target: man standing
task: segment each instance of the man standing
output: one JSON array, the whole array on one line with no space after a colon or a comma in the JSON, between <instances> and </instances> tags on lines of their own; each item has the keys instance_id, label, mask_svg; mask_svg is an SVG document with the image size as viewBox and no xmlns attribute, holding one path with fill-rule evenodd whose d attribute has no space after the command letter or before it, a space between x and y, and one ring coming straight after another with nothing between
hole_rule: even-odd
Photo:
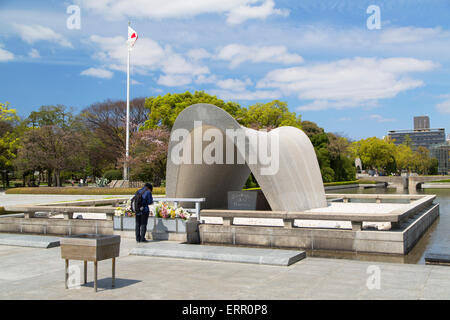
<instances>
[{"instance_id":1,"label":"man standing","mask_svg":"<svg viewBox=\"0 0 450 320\"><path fill-rule=\"evenodd\" d=\"M152 192L153 188L150 183L146 183L144 187L137 191L136 196L140 194L142 198L141 203L140 210L136 212L136 242L148 242L145 237L147 230L147 225L149 214L149 205L153 204Z\"/></svg>"}]
</instances>

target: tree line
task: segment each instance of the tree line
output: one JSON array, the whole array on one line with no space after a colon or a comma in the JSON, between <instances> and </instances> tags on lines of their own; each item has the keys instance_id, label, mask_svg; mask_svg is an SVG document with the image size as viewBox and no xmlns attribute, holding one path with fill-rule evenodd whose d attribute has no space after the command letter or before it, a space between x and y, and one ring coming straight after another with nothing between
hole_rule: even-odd
<instances>
[{"instance_id":1,"label":"tree line","mask_svg":"<svg viewBox=\"0 0 450 320\"><path fill-rule=\"evenodd\" d=\"M24 119L20 119L8 103L0 104L0 167L4 186L9 185L10 176L26 185L38 185L44 182L50 186L62 186L65 181L103 177L109 180L121 179L125 152L125 140L126 102L119 100L106 100L91 105L75 114L72 109L62 105L50 106L43 106L32 112ZM411 158L406 147L396 147L390 142L374 138L353 142L347 138L331 132L326 132L314 122L302 120L300 115L290 111L286 103L278 100L244 107L235 102L225 101L201 91L133 99L130 103L130 180L141 181L151 181L157 186L164 185L168 145L171 129L179 113L189 106L196 103L209 103L225 110L244 126L255 129L265 129L269 130L282 126L294 126L304 131L310 139L315 149L324 182L355 180L354 158L360 157L365 167L376 167L387 171L405 167L414 170L423 169L422 164L410 165ZM253 177L248 177L247 186L258 185ZM424 150L417 150L412 157L416 162L418 152L425 156ZM374 149L368 146L372 144L377 145Z\"/></svg>"},{"instance_id":2,"label":"tree line","mask_svg":"<svg viewBox=\"0 0 450 320\"><path fill-rule=\"evenodd\" d=\"M438 173L438 159L432 158L428 149L422 146L415 146L409 136L406 136L402 144L395 145L393 140L388 136L382 139L373 137L353 142L350 149L353 157L360 157L364 169L371 169L386 175L397 174L404 172L415 172L419 174L432 175Z\"/></svg>"}]
</instances>

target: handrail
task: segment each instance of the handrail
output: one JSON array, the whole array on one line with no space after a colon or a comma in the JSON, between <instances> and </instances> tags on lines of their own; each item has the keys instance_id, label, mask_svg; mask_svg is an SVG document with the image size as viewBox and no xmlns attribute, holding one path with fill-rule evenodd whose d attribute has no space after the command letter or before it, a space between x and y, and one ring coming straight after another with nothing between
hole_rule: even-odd
<instances>
[{"instance_id":1,"label":"handrail","mask_svg":"<svg viewBox=\"0 0 450 320\"><path fill-rule=\"evenodd\" d=\"M69 202L28 205L22 205L12 206L8 208L9 211L20 212L24 212L26 218L33 218L36 212L49 212L55 214L63 214L66 219L72 219L74 212L97 213L104 213L107 215L107 219L111 220L118 204L123 203L129 200L129 198L114 198L112 199L108 199L88 200ZM195 203L195 208L192 209L188 208L185 210L193 211L200 222L200 217L201 203L205 202L207 198L177 198L153 197L154 202L173 202L177 207L179 202L190 202ZM98 207L95 205L106 205L110 204L113 206L106 206Z\"/></svg>"},{"instance_id":2,"label":"handrail","mask_svg":"<svg viewBox=\"0 0 450 320\"><path fill-rule=\"evenodd\" d=\"M199 222L201 222L200 218L201 208L201 203L205 202L207 198L167 198L164 197L160 198L153 198L154 202L173 202L176 207L178 206L178 203L183 202L190 202L195 203L195 209L193 209L196 215L198 223Z\"/></svg>"}]
</instances>

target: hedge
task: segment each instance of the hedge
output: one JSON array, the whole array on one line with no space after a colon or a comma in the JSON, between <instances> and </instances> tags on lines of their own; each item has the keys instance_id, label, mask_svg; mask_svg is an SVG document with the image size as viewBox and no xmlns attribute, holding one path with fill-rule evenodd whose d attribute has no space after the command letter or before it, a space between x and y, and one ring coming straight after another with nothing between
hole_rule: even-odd
<instances>
[{"instance_id":1,"label":"hedge","mask_svg":"<svg viewBox=\"0 0 450 320\"><path fill-rule=\"evenodd\" d=\"M360 184L374 184L378 183L376 181L366 180L357 180L353 181L346 181L332 182L324 183L324 186L337 186L341 185ZM252 188L242 189L246 191L256 190L260 190L261 188L257 187L259 188Z\"/></svg>"}]
</instances>

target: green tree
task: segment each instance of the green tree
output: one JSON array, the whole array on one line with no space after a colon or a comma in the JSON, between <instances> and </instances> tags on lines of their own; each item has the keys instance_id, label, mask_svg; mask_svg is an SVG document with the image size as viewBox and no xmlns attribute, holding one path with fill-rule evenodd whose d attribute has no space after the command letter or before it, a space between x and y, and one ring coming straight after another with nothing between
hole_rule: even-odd
<instances>
[{"instance_id":1,"label":"green tree","mask_svg":"<svg viewBox=\"0 0 450 320\"><path fill-rule=\"evenodd\" d=\"M286 103L278 100L273 101L265 104L259 103L252 105L247 108L244 108L238 111L236 115L237 120L243 125L255 129L262 129L264 128L271 129L284 126L290 126L300 128L302 127L301 116L296 114L295 112L290 112Z\"/></svg>"},{"instance_id":2,"label":"green tree","mask_svg":"<svg viewBox=\"0 0 450 320\"><path fill-rule=\"evenodd\" d=\"M4 103L0 103L0 169L2 177L2 183L5 188L9 186L9 174L13 169L13 161L16 157L17 149L19 145L20 126L19 125L20 118L16 115L16 110L10 108L10 104L8 102Z\"/></svg>"},{"instance_id":3,"label":"green tree","mask_svg":"<svg viewBox=\"0 0 450 320\"><path fill-rule=\"evenodd\" d=\"M148 129L152 129L160 127L167 127L170 131L174 123L180 112L191 105L199 103L205 103L212 104L223 109L234 117L235 117L241 108L237 103L231 102L225 102L215 96L212 96L202 91L197 91L193 94L187 92L179 94L171 94L169 93L163 96L150 97L145 100L145 106L149 111L149 116L142 129L143 130Z\"/></svg>"},{"instance_id":4,"label":"green tree","mask_svg":"<svg viewBox=\"0 0 450 320\"><path fill-rule=\"evenodd\" d=\"M353 153L355 157L359 157L364 167L372 169L376 169L381 171L385 171L385 173L390 173L389 171L393 170L395 163L395 146L393 142L389 139L380 139L376 137L372 137L352 143L352 147Z\"/></svg>"},{"instance_id":5,"label":"green tree","mask_svg":"<svg viewBox=\"0 0 450 320\"><path fill-rule=\"evenodd\" d=\"M432 165L432 161L430 155L430 153L428 149L422 146L419 146L414 153L413 160L414 158L414 166L418 174L428 174L428 170Z\"/></svg>"},{"instance_id":6,"label":"green tree","mask_svg":"<svg viewBox=\"0 0 450 320\"><path fill-rule=\"evenodd\" d=\"M394 156L398 170L402 170L402 169L410 171L413 166L413 153L411 149L408 145L404 144L401 144L396 146Z\"/></svg>"}]
</instances>

